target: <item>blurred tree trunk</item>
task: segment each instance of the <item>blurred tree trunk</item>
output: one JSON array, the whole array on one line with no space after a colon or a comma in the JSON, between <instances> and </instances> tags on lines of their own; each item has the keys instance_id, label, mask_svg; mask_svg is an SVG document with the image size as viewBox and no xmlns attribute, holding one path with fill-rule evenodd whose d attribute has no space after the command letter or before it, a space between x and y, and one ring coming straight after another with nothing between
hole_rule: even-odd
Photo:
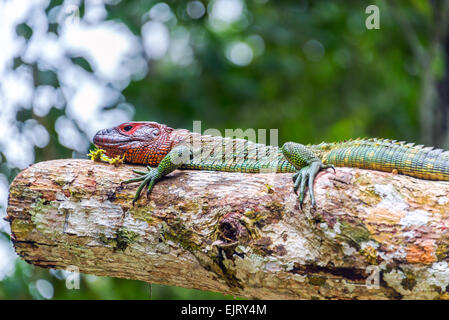
<instances>
[{"instance_id":1,"label":"blurred tree trunk","mask_svg":"<svg viewBox=\"0 0 449 320\"><path fill-rule=\"evenodd\" d=\"M429 1L430 7L432 12L429 23L428 32L428 37L429 41L426 46L422 45L417 33L407 17L402 14L401 10L396 1L392 1L392 13L402 29L405 37L420 67L421 79L419 107L419 111L421 132L421 142L430 146L445 147L449 147L449 92L448 94L449 86L449 30L448 26L449 22L449 1ZM444 73L440 79L435 68L441 58L444 62Z\"/></svg>"},{"instance_id":2,"label":"blurred tree trunk","mask_svg":"<svg viewBox=\"0 0 449 320\"><path fill-rule=\"evenodd\" d=\"M448 118L448 98L449 70L448 66L449 62L449 53L448 49L449 43L448 25L449 21L449 1L429 1L433 10L429 38L430 40L425 64L423 66L424 71L422 81L421 94L422 98L420 102L421 127L422 139L425 144L441 147L445 147L449 145ZM435 66L441 58L444 62L444 72L439 80Z\"/></svg>"},{"instance_id":3,"label":"blurred tree trunk","mask_svg":"<svg viewBox=\"0 0 449 320\"><path fill-rule=\"evenodd\" d=\"M443 78L438 82L438 93L439 99L438 108L439 124L440 132L436 134L436 138L438 143L437 145L448 148L449 146L449 32L446 33L443 44L444 54L445 59L444 74ZM447 20L445 24L449 23Z\"/></svg>"}]
</instances>

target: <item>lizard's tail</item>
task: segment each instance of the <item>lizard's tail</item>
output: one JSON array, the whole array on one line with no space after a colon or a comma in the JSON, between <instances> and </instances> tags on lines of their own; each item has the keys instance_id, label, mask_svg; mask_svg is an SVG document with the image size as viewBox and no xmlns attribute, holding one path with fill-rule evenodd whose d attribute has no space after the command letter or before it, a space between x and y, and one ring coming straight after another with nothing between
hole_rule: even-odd
<instances>
[{"instance_id":1,"label":"lizard's tail","mask_svg":"<svg viewBox=\"0 0 449 320\"><path fill-rule=\"evenodd\" d=\"M390 172L394 172L428 180L438 180L449 181L449 151L400 142L384 139L360 139L346 142L333 144L324 157L324 162L332 165L344 167L355 167L359 168Z\"/></svg>"}]
</instances>

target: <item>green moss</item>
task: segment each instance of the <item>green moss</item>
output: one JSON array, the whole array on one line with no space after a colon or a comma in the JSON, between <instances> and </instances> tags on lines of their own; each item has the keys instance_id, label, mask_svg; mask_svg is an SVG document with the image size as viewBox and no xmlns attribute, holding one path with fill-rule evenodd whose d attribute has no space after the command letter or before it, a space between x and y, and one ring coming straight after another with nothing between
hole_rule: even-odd
<instances>
[{"instance_id":1,"label":"green moss","mask_svg":"<svg viewBox=\"0 0 449 320\"><path fill-rule=\"evenodd\" d=\"M40 197L36 199L36 200L30 207L29 212L32 217L39 213L46 212L49 207L49 202L44 199Z\"/></svg>"},{"instance_id":2,"label":"green moss","mask_svg":"<svg viewBox=\"0 0 449 320\"><path fill-rule=\"evenodd\" d=\"M256 238L258 238L259 231L254 229L257 227L259 229L264 228L265 224L269 224L280 220L284 214L284 206L280 203L276 201L273 201L264 206L266 209L259 210L251 209L245 211L243 221L242 221L248 229L252 235L257 235Z\"/></svg>"},{"instance_id":3,"label":"green moss","mask_svg":"<svg viewBox=\"0 0 449 320\"><path fill-rule=\"evenodd\" d=\"M15 234L18 239L27 239L29 238L28 234L34 230L34 224L29 222L28 220L18 219L14 219L12 222L11 227L11 231Z\"/></svg>"},{"instance_id":4,"label":"green moss","mask_svg":"<svg viewBox=\"0 0 449 320\"><path fill-rule=\"evenodd\" d=\"M115 245L115 240L111 238L108 238L104 233L100 233L99 236L99 241L104 244L106 245L110 245L110 244L114 243L114 247Z\"/></svg>"},{"instance_id":5,"label":"green moss","mask_svg":"<svg viewBox=\"0 0 449 320\"><path fill-rule=\"evenodd\" d=\"M131 244L137 241L139 237L139 235L138 234L123 227L123 228L119 229L116 234L116 248L121 250L123 251Z\"/></svg>"},{"instance_id":6,"label":"green moss","mask_svg":"<svg viewBox=\"0 0 449 320\"><path fill-rule=\"evenodd\" d=\"M259 239L261 236L260 232L257 226L257 221L258 223L261 218L256 216L254 219L251 219L245 216L241 216L239 219L239 220L245 227L250 235L252 239Z\"/></svg>"},{"instance_id":7,"label":"green moss","mask_svg":"<svg viewBox=\"0 0 449 320\"><path fill-rule=\"evenodd\" d=\"M360 189L360 197L361 195L363 201L370 205L375 205L379 203L382 199L382 197L375 191L375 187L373 186L368 186L370 187ZM372 182L364 176L363 177L361 176L360 178L356 179L355 183L358 185L366 185L368 181L369 184L373 183Z\"/></svg>"},{"instance_id":8,"label":"green moss","mask_svg":"<svg viewBox=\"0 0 449 320\"><path fill-rule=\"evenodd\" d=\"M325 284L327 279L325 277L321 276L310 275L308 276L307 276L309 284L313 285L322 286Z\"/></svg>"},{"instance_id":9,"label":"green moss","mask_svg":"<svg viewBox=\"0 0 449 320\"><path fill-rule=\"evenodd\" d=\"M405 276L406 277L402 279L401 284L404 289L409 290L414 290L412 289L416 286L417 282L414 275L411 273L406 273Z\"/></svg>"},{"instance_id":10,"label":"green moss","mask_svg":"<svg viewBox=\"0 0 449 320\"><path fill-rule=\"evenodd\" d=\"M76 200L80 201L80 200L88 198L91 196L91 193L88 191L82 188L74 188L66 187L62 189L65 190L67 190L69 192L70 196L70 200L74 202Z\"/></svg>"},{"instance_id":11,"label":"green moss","mask_svg":"<svg viewBox=\"0 0 449 320\"><path fill-rule=\"evenodd\" d=\"M148 225L150 225L154 223L155 219L152 217L151 212L152 211L150 207L149 209L148 206L142 207L133 206L129 211L129 212L133 217L135 219L147 222Z\"/></svg>"},{"instance_id":12,"label":"green moss","mask_svg":"<svg viewBox=\"0 0 449 320\"><path fill-rule=\"evenodd\" d=\"M177 205L177 209L182 212L198 212L202 211L202 204L199 202L193 202L188 201L180 203Z\"/></svg>"},{"instance_id":13,"label":"green moss","mask_svg":"<svg viewBox=\"0 0 449 320\"><path fill-rule=\"evenodd\" d=\"M161 234L164 239L168 239L180 245L184 249L193 254L197 259L201 266L207 270L215 273L226 281L227 285L232 289L237 288L244 288L236 276L236 273L234 269L226 266L224 262L225 258L225 254L222 249L217 249L217 252L212 252L204 253L201 246L201 241L195 233L185 227L180 219L177 219L169 225L165 223L162 224L162 230Z\"/></svg>"},{"instance_id":14,"label":"green moss","mask_svg":"<svg viewBox=\"0 0 449 320\"><path fill-rule=\"evenodd\" d=\"M31 217L31 221L33 222L34 228L42 232L47 233L50 231L48 228L41 228L41 223L40 223L42 219L48 211L49 210L53 208L53 206L52 202L42 198L37 198L35 203L31 205L29 211L28 211Z\"/></svg>"},{"instance_id":15,"label":"green moss","mask_svg":"<svg viewBox=\"0 0 449 320\"><path fill-rule=\"evenodd\" d=\"M16 185L9 190L10 196L19 199L29 198L32 199L38 199L42 197L42 193L41 192L30 189L29 186L23 185Z\"/></svg>"},{"instance_id":16,"label":"green moss","mask_svg":"<svg viewBox=\"0 0 449 320\"><path fill-rule=\"evenodd\" d=\"M269 202L266 206L270 211L273 215L273 213L277 216L282 217L284 209L284 206L280 203L276 201L271 201L273 202Z\"/></svg>"},{"instance_id":17,"label":"green moss","mask_svg":"<svg viewBox=\"0 0 449 320\"><path fill-rule=\"evenodd\" d=\"M248 223L252 225L257 223L258 224L262 222L266 219L267 213L265 212L258 212L252 209L250 210L246 210L243 215L242 217L246 218L245 219L245 221L250 221L252 222Z\"/></svg>"},{"instance_id":18,"label":"green moss","mask_svg":"<svg viewBox=\"0 0 449 320\"><path fill-rule=\"evenodd\" d=\"M371 236L370 232L362 225L357 225L354 223L352 223L345 221L340 222L340 234L337 235L337 237L344 240L356 245L359 248L361 244L363 242L369 241Z\"/></svg>"},{"instance_id":19,"label":"green moss","mask_svg":"<svg viewBox=\"0 0 449 320\"><path fill-rule=\"evenodd\" d=\"M355 179L355 184L360 185L366 185L370 186L372 185L372 181L366 175L357 173ZM370 187L369 190L370 194L372 190L372 195L375 195L379 197L380 198L374 191L374 187Z\"/></svg>"},{"instance_id":20,"label":"green moss","mask_svg":"<svg viewBox=\"0 0 449 320\"><path fill-rule=\"evenodd\" d=\"M438 260L439 261L441 261L445 259L449 256L449 247L445 242L447 242L449 239L444 239L447 240L443 243L439 245L438 246L435 253Z\"/></svg>"},{"instance_id":21,"label":"green moss","mask_svg":"<svg viewBox=\"0 0 449 320\"><path fill-rule=\"evenodd\" d=\"M181 247L188 251L193 252L202 249L194 240L196 236L192 231L185 228L182 223L181 219L177 219L169 226L165 223L162 224L162 233L163 237L181 245Z\"/></svg>"}]
</instances>

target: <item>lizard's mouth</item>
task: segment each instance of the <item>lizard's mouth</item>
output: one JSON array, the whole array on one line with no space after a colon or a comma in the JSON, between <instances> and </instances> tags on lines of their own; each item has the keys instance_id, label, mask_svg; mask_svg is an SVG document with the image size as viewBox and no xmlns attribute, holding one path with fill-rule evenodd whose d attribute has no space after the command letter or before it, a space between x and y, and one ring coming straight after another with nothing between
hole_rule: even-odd
<instances>
[{"instance_id":1,"label":"lizard's mouth","mask_svg":"<svg viewBox=\"0 0 449 320\"><path fill-rule=\"evenodd\" d=\"M99 131L95 134L95 135L93 139L93 143L98 146L102 146L109 145L113 146L128 142L130 142L132 139L129 137L117 134L111 134L111 131L108 129L104 129Z\"/></svg>"},{"instance_id":2,"label":"lizard's mouth","mask_svg":"<svg viewBox=\"0 0 449 320\"><path fill-rule=\"evenodd\" d=\"M111 132L111 129L104 129L97 132L93 138L93 144L99 148L106 150L107 155L113 156L120 155L126 150L128 145L135 140L130 137L124 136L115 132Z\"/></svg>"}]
</instances>

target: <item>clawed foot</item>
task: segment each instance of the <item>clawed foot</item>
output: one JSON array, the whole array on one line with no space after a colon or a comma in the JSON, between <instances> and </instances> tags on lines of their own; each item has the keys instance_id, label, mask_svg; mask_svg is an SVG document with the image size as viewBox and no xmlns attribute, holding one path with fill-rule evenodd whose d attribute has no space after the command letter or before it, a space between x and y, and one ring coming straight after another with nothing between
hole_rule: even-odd
<instances>
[{"instance_id":1,"label":"clawed foot","mask_svg":"<svg viewBox=\"0 0 449 320\"><path fill-rule=\"evenodd\" d=\"M318 172L324 169L331 168L333 169L335 175L335 169L333 165L326 165L319 161L314 161L309 165L302 168L297 172L293 176L294 187L293 188L295 194L298 194L298 188L299 190L299 198L300 206L301 210L304 199L305 193L306 183L308 183L308 187L311 200L311 204L313 208L316 208L315 195L314 197L313 185L315 178Z\"/></svg>"},{"instance_id":2,"label":"clawed foot","mask_svg":"<svg viewBox=\"0 0 449 320\"><path fill-rule=\"evenodd\" d=\"M146 192L147 198L148 198L152 190L154 185L161 177L160 173L159 172L156 168L152 168L149 166L148 167L147 166L148 172L136 170L133 170L133 172L139 175L138 177L127 180L122 182L121 184L128 184L130 183L142 181L137 190L132 202L132 203L134 207L135 202L139 199L141 193L144 187L147 186L147 194Z\"/></svg>"}]
</instances>

